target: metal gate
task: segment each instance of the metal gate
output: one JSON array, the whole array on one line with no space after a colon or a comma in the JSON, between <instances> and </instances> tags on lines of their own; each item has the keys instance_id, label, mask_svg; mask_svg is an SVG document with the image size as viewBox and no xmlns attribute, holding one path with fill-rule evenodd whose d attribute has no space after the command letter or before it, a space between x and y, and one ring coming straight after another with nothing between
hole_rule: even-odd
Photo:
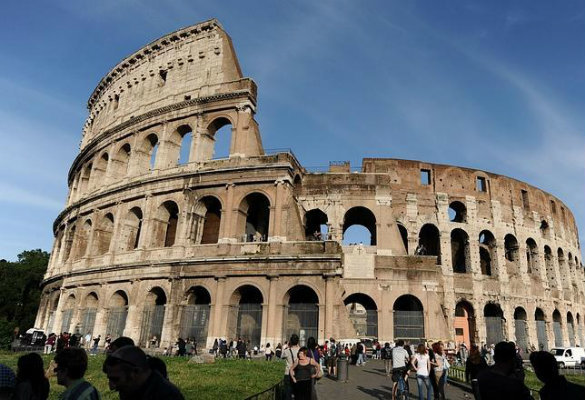
<instances>
[{"instance_id":1,"label":"metal gate","mask_svg":"<svg viewBox=\"0 0 585 400\"><path fill-rule=\"evenodd\" d=\"M575 346L575 336L574 327L573 323L569 323L567 324L568 328L568 331L570 346L573 347Z\"/></svg>"},{"instance_id":2,"label":"metal gate","mask_svg":"<svg viewBox=\"0 0 585 400\"><path fill-rule=\"evenodd\" d=\"M528 354L528 350L527 329L527 324L526 320L521 320L515 319L515 329L516 343L518 347L522 350L524 354Z\"/></svg>"},{"instance_id":3,"label":"metal gate","mask_svg":"<svg viewBox=\"0 0 585 400\"><path fill-rule=\"evenodd\" d=\"M394 310L394 339L401 339L410 340L415 343L424 338L424 318L423 311L408 311Z\"/></svg>"},{"instance_id":4,"label":"metal gate","mask_svg":"<svg viewBox=\"0 0 585 400\"><path fill-rule=\"evenodd\" d=\"M236 336L246 341L250 341L250 347L259 346L260 348L262 321L262 305L258 303L245 303L239 305L237 315Z\"/></svg>"},{"instance_id":5,"label":"metal gate","mask_svg":"<svg viewBox=\"0 0 585 400\"><path fill-rule=\"evenodd\" d=\"M286 335L284 340L288 340L292 334L297 334L300 340L299 341L301 346L305 345L309 337L313 337L318 340L319 309L317 304L311 303L293 303L285 307L285 316L284 320L286 324L285 335Z\"/></svg>"},{"instance_id":6,"label":"metal gate","mask_svg":"<svg viewBox=\"0 0 585 400\"><path fill-rule=\"evenodd\" d=\"M503 326L503 321L501 317L484 317L486 326L486 344L490 345L500 343L498 342L504 341Z\"/></svg>"},{"instance_id":7,"label":"metal gate","mask_svg":"<svg viewBox=\"0 0 585 400\"><path fill-rule=\"evenodd\" d=\"M143 317L141 327L140 345L146 346L152 337L156 336L158 345L159 345L161 337L164 319L165 309L165 305L158 305L154 306L151 306L143 310Z\"/></svg>"},{"instance_id":8,"label":"metal gate","mask_svg":"<svg viewBox=\"0 0 585 400\"><path fill-rule=\"evenodd\" d=\"M366 325L366 336L378 338L378 314L377 310L367 310Z\"/></svg>"},{"instance_id":9,"label":"metal gate","mask_svg":"<svg viewBox=\"0 0 585 400\"><path fill-rule=\"evenodd\" d=\"M70 327L73 314L73 309L63 310L63 315L61 327L61 332L69 332Z\"/></svg>"},{"instance_id":10,"label":"metal gate","mask_svg":"<svg viewBox=\"0 0 585 400\"><path fill-rule=\"evenodd\" d=\"M116 308L111 308L109 312L106 333L112 336L112 338L116 338L122 336L125 328L126 321L128 310L127 312L127 307L118 307Z\"/></svg>"},{"instance_id":11,"label":"metal gate","mask_svg":"<svg viewBox=\"0 0 585 400\"><path fill-rule=\"evenodd\" d=\"M536 323L537 338L538 344L538 349L541 351L547 351L549 350L548 345L548 341L546 329L546 323L545 321L537 320Z\"/></svg>"},{"instance_id":12,"label":"metal gate","mask_svg":"<svg viewBox=\"0 0 585 400\"><path fill-rule=\"evenodd\" d=\"M186 338L195 339L199 346L205 347L207 340L208 326L210 311L210 305L188 305L183 307L181 322L180 337L186 339Z\"/></svg>"},{"instance_id":13,"label":"metal gate","mask_svg":"<svg viewBox=\"0 0 585 400\"><path fill-rule=\"evenodd\" d=\"M554 320L553 325L553 329L555 340L555 346L558 347L562 347L563 345L563 340L561 323Z\"/></svg>"},{"instance_id":14,"label":"metal gate","mask_svg":"<svg viewBox=\"0 0 585 400\"><path fill-rule=\"evenodd\" d=\"M80 332L83 336L88 333L93 333L97 310L96 308L89 308L84 310L82 315L80 328Z\"/></svg>"}]
</instances>

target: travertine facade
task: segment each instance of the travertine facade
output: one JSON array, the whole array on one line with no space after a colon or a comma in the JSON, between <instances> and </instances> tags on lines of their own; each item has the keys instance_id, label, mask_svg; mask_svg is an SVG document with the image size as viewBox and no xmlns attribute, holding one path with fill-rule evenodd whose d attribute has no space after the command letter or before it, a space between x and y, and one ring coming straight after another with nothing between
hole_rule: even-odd
<instances>
[{"instance_id":1,"label":"travertine facade","mask_svg":"<svg viewBox=\"0 0 585 400\"><path fill-rule=\"evenodd\" d=\"M360 171L351 171L348 164L332 163L327 173L308 172L290 152L265 154L254 115L256 110L256 84L242 75L230 38L215 19L168 34L121 61L99 84L88 102L89 113L79 153L70 170L67 206L54 223L55 240L36 325L51 331L76 331L129 336L144 345L155 335L157 346L166 346L180 337L193 337L210 345L216 337L246 336L254 343L281 343L291 332L300 332L302 338L374 336L384 341L400 337L492 342L506 337L526 347L576 343L583 345L584 277L576 225L570 210L560 200L530 185L507 177L467 168L393 159L364 159ZM231 126L230 158L213 159L216 132L225 125ZM343 245L344 233L355 224L368 229L370 243ZM188 160L179 156L188 152Z\"/></svg>"}]
</instances>

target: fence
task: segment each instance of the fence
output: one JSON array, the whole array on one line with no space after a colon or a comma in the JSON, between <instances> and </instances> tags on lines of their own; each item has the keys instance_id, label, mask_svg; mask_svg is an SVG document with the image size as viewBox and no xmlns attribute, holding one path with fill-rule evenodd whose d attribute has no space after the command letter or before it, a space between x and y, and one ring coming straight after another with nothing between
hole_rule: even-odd
<instances>
[{"instance_id":1,"label":"fence","mask_svg":"<svg viewBox=\"0 0 585 400\"><path fill-rule=\"evenodd\" d=\"M279 400L284 399L284 386L283 381L278 382L278 383L266 390L246 398L245 400Z\"/></svg>"}]
</instances>

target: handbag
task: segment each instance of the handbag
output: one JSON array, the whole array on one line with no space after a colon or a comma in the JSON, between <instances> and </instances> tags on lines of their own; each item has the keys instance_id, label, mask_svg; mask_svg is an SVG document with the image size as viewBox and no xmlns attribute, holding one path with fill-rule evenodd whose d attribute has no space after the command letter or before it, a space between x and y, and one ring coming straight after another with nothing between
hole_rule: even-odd
<instances>
[{"instance_id":1,"label":"handbag","mask_svg":"<svg viewBox=\"0 0 585 400\"><path fill-rule=\"evenodd\" d=\"M322 378L323 376L323 372L321 367L317 362L317 365L315 365L312 367L316 369L316 375L315 379L318 380Z\"/></svg>"}]
</instances>

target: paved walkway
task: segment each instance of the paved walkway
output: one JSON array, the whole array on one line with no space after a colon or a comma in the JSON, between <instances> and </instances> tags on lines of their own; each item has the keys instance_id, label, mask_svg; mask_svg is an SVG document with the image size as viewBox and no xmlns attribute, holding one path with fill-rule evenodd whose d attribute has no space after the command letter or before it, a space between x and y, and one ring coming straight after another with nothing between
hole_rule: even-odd
<instances>
[{"instance_id":1,"label":"paved walkway","mask_svg":"<svg viewBox=\"0 0 585 400\"><path fill-rule=\"evenodd\" d=\"M317 391L319 400L356 400L391 399L391 395L392 383L391 378L386 376L382 360L371 360L363 367L349 366L349 379L347 383L342 383L325 376L317 383ZM456 400L473 399L472 394L465 391L454 386L447 384L445 392L447 400ZM412 378L409 381L411 399L418 399L416 379Z\"/></svg>"}]
</instances>

